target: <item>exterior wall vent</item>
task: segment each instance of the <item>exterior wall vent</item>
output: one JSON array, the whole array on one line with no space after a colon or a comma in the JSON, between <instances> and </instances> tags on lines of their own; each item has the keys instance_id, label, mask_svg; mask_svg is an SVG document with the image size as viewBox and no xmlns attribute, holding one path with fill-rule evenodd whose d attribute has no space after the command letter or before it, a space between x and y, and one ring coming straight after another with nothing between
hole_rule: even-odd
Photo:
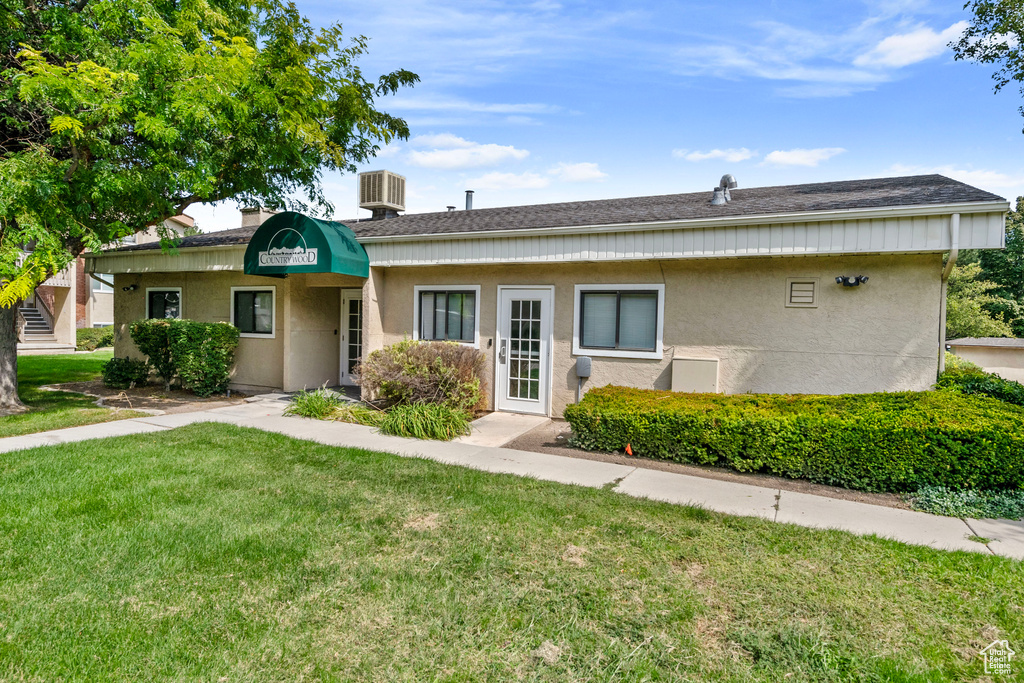
<instances>
[{"instance_id":1,"label":"exterior wall vent","mask_svg":"<svg viewBox=\"0 0 1024 683\"><path fill-rule=\"evenodd\" d=\"M373 211L380 210L405 211L405 193L406 177L384 170L359 173L359 207Z\"/></svg>"},{"instance_id":2,"label":"exterior wall vent","mask_svg":"<svg viewBox=\"0 0 1024 683\"><path fill-rule=\"evenodd\" d=\"M817 284L817 278L789 278L787 281L787 294L786 307L817 307L817 300L816 296Z\"/></svg>"}]
</instances>

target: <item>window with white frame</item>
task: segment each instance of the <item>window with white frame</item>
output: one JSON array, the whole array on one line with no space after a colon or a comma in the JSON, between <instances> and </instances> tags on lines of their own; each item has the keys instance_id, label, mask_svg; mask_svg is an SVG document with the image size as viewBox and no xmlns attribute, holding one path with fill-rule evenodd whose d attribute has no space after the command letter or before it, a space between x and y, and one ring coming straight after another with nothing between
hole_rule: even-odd
<instances>
[{"instance_id":1,"label":"window with white frame","mask_svg":"<svg viewBox=\"0 0 1024 683\"><path fill-rule=\"evenodd\" d=\"M417 322L417 338L425 340L445 340L471 344L475 344L477 339L477 322L479 307L479 286L466 288L415 286Z\"/></svg>"},{"instance_id":2,"label":"window with white frame","mask_svg":"<svg viewBox=\"0 0 1024 683\"><path fill-rule=\"evenodd\" d=\"M243 337L274 338L276 288L258 287L232 287L231 292L232 299L231 312L231 323L236 326Z\"/></svg>"},{"instance_id":3,"label":"window with white frame","mask_svg":"<svg viewBox=\"0 0 1024 683\"><path fill-rule=\"evenodd\" d=\"M91 291L98 293L112 293L114 288L95 278L100 278L108 282L113 282L113 274L95 274L95 277L90 277L91 283Z\"/></svg>"},{"instance_id":4,"label":"window with white frame","mask_svg":"<svg viewBox=\"0 0 1024 683\"><path fill-rule=\"evenodd\" d=\"M170 319L180 319L182 315L182 299L181 288L146 288L147 318Z\"/></svg>"},{"instance_id":5,"label":"window with white frame","mask_svg":"<svg viewBox=\"0 0 1024 683\"><path fill-rule=\"evenodd\" d=\"M576 285L576 315L574 321L574 354L620 357L657 358L662 357L662 341L664 298L664 285Z\"/></svg>"}]
</instances>

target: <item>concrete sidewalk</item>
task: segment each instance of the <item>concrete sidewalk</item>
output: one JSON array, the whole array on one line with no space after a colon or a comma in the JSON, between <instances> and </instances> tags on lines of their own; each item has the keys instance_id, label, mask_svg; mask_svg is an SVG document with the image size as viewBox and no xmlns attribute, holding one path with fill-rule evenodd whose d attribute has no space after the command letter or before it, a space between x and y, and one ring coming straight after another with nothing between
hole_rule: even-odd
<instances>
[{"instance_id":1,"label":"concrete sidewalk","mask_svg":"<svg viewBox=\"0 0 1024 683\"><path fill-rule=\"evenodd\" d=\"M495 426L476 432L480 438L454 442L423 441L382 435L365 426L282 416L286 402L267 400L204 411L144 417L1 439L0 452L124 435L157 432L199 422L220 422L250 427L333 446L354 447L428 459L442 463L596 488L605 487L626 495L700 507L733 515L750 516L808 527L838 529L862 535L872 535L940 549L984 552L1024 560L1024 522L951 518L819 496L596 461L489 446L502 438ZM512 421L512 431L525 427L525 421Z\"/></svg>"}]
</instances>

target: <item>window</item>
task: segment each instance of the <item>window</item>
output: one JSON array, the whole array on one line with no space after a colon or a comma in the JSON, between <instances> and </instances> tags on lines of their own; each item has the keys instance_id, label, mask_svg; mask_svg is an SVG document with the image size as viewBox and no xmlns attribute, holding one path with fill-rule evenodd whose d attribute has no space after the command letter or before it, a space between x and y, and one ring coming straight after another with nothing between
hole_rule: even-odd
<instances>
[{"instance_id":1,"label":"window","mask_svg":"<svg viewBox=\"0 0 1024 683\"><path fill-rule=\"evenodd\" d=\"M664 285L576 285L577 314L574 323L574 354L620 357L647 358L662 358L662 340L664 297Z\"/></svg>"},{"instance_id":2,"label":"window","mask_svg":"<svg viewBox=\"0 0 1024 683\"><path fill-rule=\"evenodd\" d=\"M91 286L91 291L99 293L109 293L113 292L113 288L90 276ZM109 282L113 282L113 274L95 274L95 276Z\"/></svg>"},{"instance_id":3,"label":"window","mask_svg":"<svg viewBox=\"0 0 1024 683\"><path fill-rule=\"evenodd\" d=\"M254 287L232 287L231 321L239 330L242 337L274 338L274 334L276 288Z\"/></svg>"},{"instance_id":4,"label":"window","mask_svg":"<svg viewBox=\"0 0 1024 683\"><path fill-rule=\"evenodd\" d=\"M425 287L416 286L415 290L416 302L415 306L417 319L416 338L426 340L449 340L475 345L477 341L477 326L479 299L479 286L458 289L445 287Z\"/></svg>"},{"instance_id":5,"label":"window","mask_svg":"<svg viewBox=\"0 0 1024 683\"><path fill-rule=\"evenodd\" d=\"M816 292L817 278L789 278L787 281L787 292L786 307L817 307Z\"/></svg>"},{"instance_id":6,"label":"window","mask_svg":"<svg viewBox=\"0 0 1024 683\"><path fill-rule=\"evenodd\" d=\"M182 313L181 288L147 288L147 318L172 319L181 319Z\"/></svg>"}]
</instances>

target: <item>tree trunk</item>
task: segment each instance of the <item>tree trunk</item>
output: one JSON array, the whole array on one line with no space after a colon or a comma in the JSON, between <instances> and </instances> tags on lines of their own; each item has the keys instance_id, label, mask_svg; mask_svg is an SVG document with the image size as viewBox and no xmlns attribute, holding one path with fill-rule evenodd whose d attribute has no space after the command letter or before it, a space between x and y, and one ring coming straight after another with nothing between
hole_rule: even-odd
<instances>
[{"instance_id":1,"label":"tree trunk","mask_svg":"<svg viewBox=\"0 0 1024 683\"><path fill-rule=\"evenodd\" d=\"M7 415L26 411L27 407L22 403L18 395L17 367L18 319L18 307L15 305L9 308L0 307L0 415Z\"/></svg>"}]
</instances>

